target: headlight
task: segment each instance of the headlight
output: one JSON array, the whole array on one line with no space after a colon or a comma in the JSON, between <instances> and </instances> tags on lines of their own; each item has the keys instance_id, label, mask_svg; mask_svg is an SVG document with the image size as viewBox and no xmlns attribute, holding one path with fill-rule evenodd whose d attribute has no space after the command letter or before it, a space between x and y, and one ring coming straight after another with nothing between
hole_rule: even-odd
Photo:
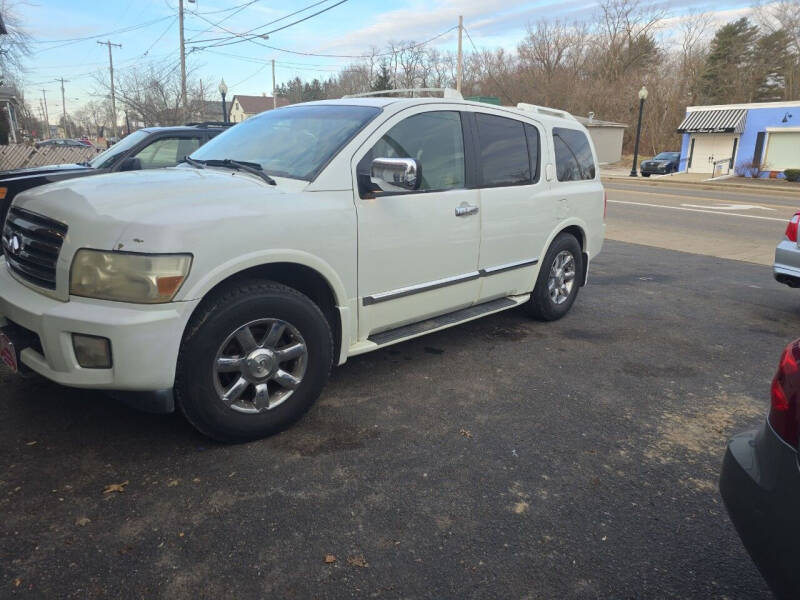
<instances>
[{"instance_id":1,"label":"headlight","mask_svg":"<svg viewBox=\"0 0 800 600\"><path fill-rule=\"evenodd\" d=\"M70 273L70 294L74 295L108 300L139 303L164 303L172 300L188 274L192 260L191 254L142 254L81 249L75 254Z\"/></svg>"}]
</instances>

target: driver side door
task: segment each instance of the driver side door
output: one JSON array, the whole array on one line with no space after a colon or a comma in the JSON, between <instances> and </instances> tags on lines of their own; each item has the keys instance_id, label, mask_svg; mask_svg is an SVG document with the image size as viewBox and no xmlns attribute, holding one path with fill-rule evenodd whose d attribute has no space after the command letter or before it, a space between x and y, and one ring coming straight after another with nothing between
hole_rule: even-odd
<instances>
[{"instance_id":1,"label":"driver side door","mask_svg":"<svg viewBox=\"0 0 800 600\"><path fill-rule=\"evenodd\" d=\"M359 338L365 340L369 335L457 310L475 304L479 289L478 256L480 240L479 192L471 184L471 170L467 168L468 134L460 112L441 105L431 111L430 106L412 108L395 115L379 128L354 157L353 162L357 182L358 252ZM394 192L370 192L370 167L375 158L414 158L419 164L421 182L418 190Z\"/></svg>"}]
</instances>

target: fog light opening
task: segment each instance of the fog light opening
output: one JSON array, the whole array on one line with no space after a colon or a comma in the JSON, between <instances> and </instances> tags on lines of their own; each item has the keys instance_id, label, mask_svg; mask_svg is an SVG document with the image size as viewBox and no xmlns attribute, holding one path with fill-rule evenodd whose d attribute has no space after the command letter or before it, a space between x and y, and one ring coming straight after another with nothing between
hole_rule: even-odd
<instances>
[{"instance_id":1,"label":"fog light opening","mask_svg":"<svg viewBox=\"0 0 800 600\"><path fill-rule=\"evenodd\" d=\"M112 360L110 340L103 337L73 333L72 336L74 352L78 363L82 368L99 369L106 369L112 367Z\"/></svg>"}]
</instances>

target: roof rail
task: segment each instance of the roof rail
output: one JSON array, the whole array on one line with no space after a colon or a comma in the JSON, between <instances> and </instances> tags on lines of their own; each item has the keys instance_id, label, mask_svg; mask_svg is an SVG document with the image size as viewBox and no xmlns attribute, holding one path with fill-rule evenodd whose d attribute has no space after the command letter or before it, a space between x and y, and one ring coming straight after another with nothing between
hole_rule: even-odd
<instances>
[{"instance_id":1,"label":"roof rail","mask_svg":"<svg viewBox=\"0 0 800 600\"><path fill-rule=\"evenodd\" d=\"M355 94L346 95L342 98L350 98L378 96L401 93L411 93L413 98L415 93L422 92L441 92L444 99L452 99L463 100L462 94L456 90L451 88L404 88L402 89L391 89Z\"/></svg>"},{"instance_id":2,"label":"roof rail","mask_svg":"<svg viewBox=\"0 0 800 600\"><path fill-rule=\"evenodd\" d=\"M549 108L527 103L518 103L516 107L517 109L528 112L534 112L548 116L574 120L576 119L568 112L556 109Z\"/></svg>"}]
</instances>

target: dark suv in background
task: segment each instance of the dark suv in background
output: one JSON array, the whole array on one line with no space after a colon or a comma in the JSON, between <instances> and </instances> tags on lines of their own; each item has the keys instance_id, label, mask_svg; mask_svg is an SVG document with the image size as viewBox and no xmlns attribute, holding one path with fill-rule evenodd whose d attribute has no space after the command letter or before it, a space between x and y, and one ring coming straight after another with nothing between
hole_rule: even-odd
<instances>
[{"instance_id":1,"label":"dark suv in background","mask_svg":"<svg viewBox=\"0 0 800 600\"><path fill-rule=\"evenodd\" d=\"M150 127L137 130L84 164L62 164L12 170L0 171L0 225L4 222L7 213L13 199L20 192L41 185L67 179L120 171L160 168L173 166L229 126L217 123L200 123L182 126L162 127Z\"/></svg>"}]
</instances>

